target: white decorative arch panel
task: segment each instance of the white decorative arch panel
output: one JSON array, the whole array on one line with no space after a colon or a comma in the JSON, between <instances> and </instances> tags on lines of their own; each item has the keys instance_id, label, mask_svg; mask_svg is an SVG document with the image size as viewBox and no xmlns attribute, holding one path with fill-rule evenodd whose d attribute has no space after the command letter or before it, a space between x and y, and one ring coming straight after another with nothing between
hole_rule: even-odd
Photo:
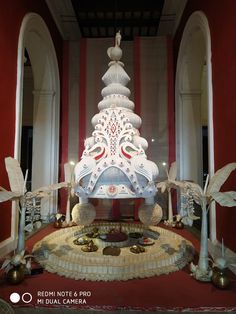
<instances>
[{"instance_id":1,"label":"white decorative arch panel","mask_svg":"<svg viewBox=\"0 0 236 314\"><path fill-rule=\"evenodd\" d=\"M32 13L27 13L23 19L20 29L18 41L17 72L16 99L15 141L14 150L14 158L20 161L21 149L22 109L23 105L23 87L24 65L24 51L26 48L30 58L32 67L34 82L34 104L37 103L37 114L34 115L35 124L37 131L34 135L34 142L33 165L32 171L36 179L33 181L33 187L38 187L38 185L49 184L54 183L58 181L59 137L60 90L59 72L56 54L52 39L49 31L43 19L38 14ZM0 251L6 253L13 249L16 242L17 230L17 221L18 213L13 205L12 212L11 237L5 241L2 246L0 244ZM50 210L57 211L57 199L56 195L45 206L43 215L47 215ZM39 124L39 118L43 119L43 123Z\"/></svg>"},{"instance_id":2,"label":"white decorative arch panel","mask_svg":"<svg viewBox=\"0 0 236 314\"><path fill-rule=\"evenodd\" d=\"M214 146L213 123L213 107L212 84L211 44L211 40L210 31L207 19L204 13L200 11L196 11L190 17L185 27L180 45L177 63L175 95L176 107L176 133L177 139L176 143L177 153L177 160L179 171L179 178L193 180L201 184L199 175L202 164L201 159L201 132L200 128L201 124L201 110L202 88L201 84L203 71L206 71L206 86L207 93L206 97L208 108L208 152L209 158L208 162L209 174L211 177L214 173ZM216 240L216 225L215 208L212 207L210 217L210 232L211 240ZM199 169L198 173L195 169Z\"/></svg>"}]
</instances>

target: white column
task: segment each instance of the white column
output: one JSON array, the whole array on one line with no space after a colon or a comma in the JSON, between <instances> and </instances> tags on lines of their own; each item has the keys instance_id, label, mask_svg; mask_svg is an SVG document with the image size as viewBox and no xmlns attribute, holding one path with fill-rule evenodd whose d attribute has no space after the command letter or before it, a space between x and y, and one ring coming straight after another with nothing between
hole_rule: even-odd
<instances>
[{"instance_id":1,"label":"white column","mask_svg":"<svg viewBox=\"0 0 236 314\"><path fill-rule=\"evenodd\" d=\"M34 96L34 107L33 130L33 142L32 165L32 190L47 185L57 182L53 182L54 178L54 149L56 144L55 142L56 140L53 128L54 125L53 108L54 97L55 95L54 91L47 90L43 90L39 91L37 90L33 92ZM56 200L55 196L48 198L42 199L41 206L41 216L44 221L48 220L49 214L53 212L55 205Z\"/></svg>"},{"instance_id":2,"label":"white column","mask_svg":"<svg viewBox=\"0 0 236 314\"><path fill-rule=\"evenodd\" d=\"M202 186L202 140L201 117L201 92L197 91L192 91L188 92L181 92L181 113L180 136L179 140L180 148L180 179L192 180Z\"/></svg>"}]
</instances>

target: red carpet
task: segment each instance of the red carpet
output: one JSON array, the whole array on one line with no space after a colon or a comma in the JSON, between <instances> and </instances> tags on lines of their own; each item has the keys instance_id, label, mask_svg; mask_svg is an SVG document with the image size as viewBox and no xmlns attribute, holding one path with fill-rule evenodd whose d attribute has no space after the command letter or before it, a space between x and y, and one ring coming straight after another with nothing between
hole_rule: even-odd
<instances>
[{"instance_id":1,"label":"red carpet","mask_svg":"<svg viewBox=\"0 0 236 314\"><path fill-rule=\"evenodd\" d=\"M188 266L182 270L166 275L144 279L136 279L123 282L100 282L78 281L61 277L55 274L45 272L42 274L26 278L22 284L14 286L10 286L1 275L0 292L0 298L10 303L9 298L11 293L16 292L21 296L25 293L29 293L32 295L32 301L27 304L21 300L14 306L45 307L64 307L84 309L109 310L119 310L117 309L152 311L162 310L163 311L174 310L178 311L187 310L193 311L200 310L234 311L236 311L236 278L232 274L232 282L229 290L220 290L216 288L210 283L202 283L197 281L190 276ZM48 226L35 235L27 241L27 248L30 252L35 243L49 233L56 230L52 226ZM197 250L199 249L199 243L187 230L182 230L177 232L191 241ZM47 292L52 292L53 296L49 297L43 296ZM68 295L64 297L56 296L62 292ZM27 294L22 298L28 301L29 295Z\"/></svg>"}]
</instances>

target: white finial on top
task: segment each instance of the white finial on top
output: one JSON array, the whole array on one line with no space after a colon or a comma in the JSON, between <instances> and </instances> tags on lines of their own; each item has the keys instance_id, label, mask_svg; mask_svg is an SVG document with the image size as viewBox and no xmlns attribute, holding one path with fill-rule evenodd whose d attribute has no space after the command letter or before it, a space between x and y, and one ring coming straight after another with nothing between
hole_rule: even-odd
<instances>
[{"instance_id":1,"label":"white finial on top","mask_svg":"<svg viewBox=\"0 0 236 314\"><path fill-rule=\"evenodd\" d=\"M120 46L120 44L122 37L120 33L120 29L116 34L115 41L115 46L121 47Z\"/></svg>"},{"instance_id":2,"label":"white finial on top","mask_svg":"<svg viewBox=\"0 0 236 314\"><path fill-rule=\"evenodd\" d=\"M120 44L122 36L121 35L119 30L116 34L115 41L115 45L114 47L110 47L107 49L107 53L109 57L112 61L119 61L121 59L122 55L122 51L120 47Z\"/></svg>"}]
</instances>

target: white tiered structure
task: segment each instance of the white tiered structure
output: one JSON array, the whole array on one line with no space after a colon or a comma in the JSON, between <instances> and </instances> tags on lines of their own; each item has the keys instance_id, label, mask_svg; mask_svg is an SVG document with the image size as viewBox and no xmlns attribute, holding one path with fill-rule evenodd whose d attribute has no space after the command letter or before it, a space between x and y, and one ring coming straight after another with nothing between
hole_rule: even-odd
<instances>
[{"instance_id":1,"label":"white tiered structure","mask_svg":"<svg viewBox=\"0 0 236 314\"><path fill-rule=\"evenodd\" d=\"M121 36L119 32L116 35L115 46L108 48L107 52L110 59L109 68L102 79L106 86L101 93L103 98L98 105L99 113L92 118L92 124L95 129L91 136L85 140L85 147L81 159L77 164L75 168L75 179L76 181L75 192L79 199L79 203L72 209L72 220L78 224L88 225L95 219L96 213L95 208L88 201L89 198L105 198L112 199L135 198L144 198L146 202L139 208L139 217L142 222L147 225L155 225L162 219L162 210L160 206L155 203L154 198L157 191L156 187L156 183L158 175L158 168L154 162L148 160L145 151L148 147L148 143L144 138L140 137L139 129L142 122L141 118L133 112L134 108L134 103L129 99L130 91L126 86L130 80L124 69L124 65L120 60L122 56L122 51L120 47Z\"/></svg>"}]
</instances>

